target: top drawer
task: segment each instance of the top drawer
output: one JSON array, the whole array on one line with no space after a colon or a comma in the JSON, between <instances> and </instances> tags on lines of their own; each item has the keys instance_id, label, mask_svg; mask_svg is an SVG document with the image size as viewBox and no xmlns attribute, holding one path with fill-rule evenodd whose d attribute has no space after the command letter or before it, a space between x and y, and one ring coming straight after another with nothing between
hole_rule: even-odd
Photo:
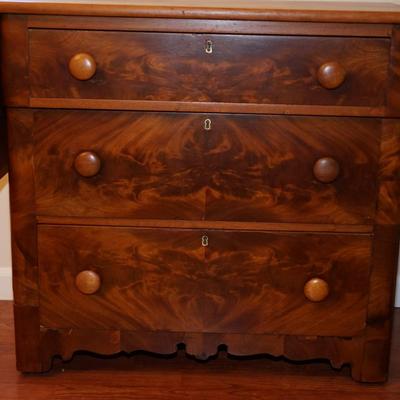
<instances>
[{"instance_id":1,"label":"top drawer","mask_svg":"<svg viewBox=\"0 0 400 400\"><path fill-rule=\"evenodd\" d=\"M277 104L380 107L384 105L385 91L388 69L390 41L386 39L358 38L264 36L248 35L219 35L125 32L75 31L58 30L30 30L30 56L31 97L37 98L117 99L128 100Z\"/></svg>"}]
</instances>

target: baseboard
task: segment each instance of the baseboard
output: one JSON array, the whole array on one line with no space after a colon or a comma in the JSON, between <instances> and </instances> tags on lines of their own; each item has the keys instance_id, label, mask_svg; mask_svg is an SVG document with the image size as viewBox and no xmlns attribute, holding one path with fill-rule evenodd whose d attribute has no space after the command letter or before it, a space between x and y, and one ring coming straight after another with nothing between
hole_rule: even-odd
<instances>
[{"instance_id":1,"label":"baseboard","mask_svg":"<svg viewBox=\"0 0 400 400\"><path fill-rule=\"evenodd\" d=\"M11 267L0 267L0 300L12 300L13 298L12 283L12 276Z\"/></svg>"}]
</instances>

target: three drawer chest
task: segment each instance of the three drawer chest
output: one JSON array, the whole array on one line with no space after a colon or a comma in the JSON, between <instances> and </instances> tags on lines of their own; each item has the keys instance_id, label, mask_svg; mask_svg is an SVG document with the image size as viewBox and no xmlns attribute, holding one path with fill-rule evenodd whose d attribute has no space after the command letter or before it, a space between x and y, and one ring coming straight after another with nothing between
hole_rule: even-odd
<instances>
[{"instance_id":1,"label":"three drawer chest","mask_svg":"<svg viewBox=\"0 0 400 400\"><path fill-rule=\"evenodd\" d=\"M387 378L399 238L400 198L400 6L386 4L300 3L296 2L183 0L67 1L1 1L1 81L9 154L14 298L17 368L27 373L50 370L54 355L69 360L77 350L106 354L140 351L173 355L180 344L188 354L205 361L223 348L236 357L265 354L296 360L328 359L334 368L350 364L353 379L364 382L382 382Z\"/></svg>"}]
</instances>

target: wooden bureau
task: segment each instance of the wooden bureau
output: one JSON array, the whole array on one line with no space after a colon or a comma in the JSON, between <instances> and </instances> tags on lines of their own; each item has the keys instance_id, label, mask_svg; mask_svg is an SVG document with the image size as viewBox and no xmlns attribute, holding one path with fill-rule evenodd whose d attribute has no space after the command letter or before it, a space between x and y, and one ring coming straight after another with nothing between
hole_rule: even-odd
<instances>
[{"instance_id":1,"label":"wooden bureau","mask_svg":"<svg viewBox=\"0 0 400 400\"><path fill-rule=\"evenodd\" d=\"M400 224L400 8L395 5L269 2L262 0L243 2L174 0L100 1L0 1L1 24L2 90L8 132L17 367L24 372L47 371L54 355L66 360L79 350L107 354L140 350L173 355L182 344L188 354L204 361L224 347L234 356L268 354L293 360L328 359L335 368L349 363L354 380L380 383L387 378Z\"/></svg>"}]
</instances>

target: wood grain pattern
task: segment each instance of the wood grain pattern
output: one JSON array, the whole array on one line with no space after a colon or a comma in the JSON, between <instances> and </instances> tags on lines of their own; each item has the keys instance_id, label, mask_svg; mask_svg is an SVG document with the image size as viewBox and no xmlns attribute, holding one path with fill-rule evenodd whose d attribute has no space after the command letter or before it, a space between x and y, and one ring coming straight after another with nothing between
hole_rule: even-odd
<instances>
[{"instance_id":1,"label":"wood grain pattern","mask_svg":"<svg viewBox=\"0 0 400 400\"><path fill-rule=\"evenodd\" d=\"M7 109L7 116L8 138L9 144L9 168L11 219L12 239L11 237L13 272L13 283L16 342L17 368L34 371L49 368L49 359L44 363L40 349L39 303L38 282L38 271L34 191L32 132L33 113L29 110L23 110Z\"/></svg>"},{"instance_id":2,"label":"wood grain pattern","mask_svg":"<svg viewBox=\"0 0 400 400\"><path fill-rule=\"evenodd\" d=\"M380 131L380 120L373 120L306 117L262 117L229 115L225 117L212 116L213 130L207 137L206 163L210 180L206 194L206 220L274 221L278 222L356 224L370 223L374 219L375 197L375 177L379 138L376 133ZM341 167L340 175L335 182L328 184L319 182L314 178L313 168L316 161L326 156L335 158Z\"/></svg>"},{"instance_id":3,"label":"wood grain pattern","mask_svg":"<svg viewBox=\"0 0 400 400\"><path fill-rule=\"evenodd\" d=\"M364 334L363 362L358 365L358 371L354 371L358 378L365 381L384 381L388 378L389 355L391 341L392 329L393 306L395 293L395 287L398 261L400 229L398 225L379 225L375 227L372 264L370 280L367 323L367 328Z\"/></svg>"},{"instance_id":4,"label":"wood grain pattern","mask_svg":"<svg viewBox=\"0 0 400 400\"><path fill-rule=\"evenodd\" d=\"M142 1L134 0L120 0L116 1L98 0L92 2L73 0L64 0L60 2L52 0L33 0L25 1L20 0L16 1L1 1L0 6L0 12L4 13L73 15L146 17L185 18L232 19L282 21L302 21L343 22L400 23L399 8L396 4L384 3L353 3L336 2L320 3L307 1L303 2L257 0L237 2L233 5L229 0L213 0L203 1L201 6L192 0L171 0L167 3L163 0Z\"/></svg>"},{"instance_id":5,"label":"wood grain pattern","mask_svg":"<svg viewBox=\"0 0 400 400\"><path fill-rule=\"evenodd\" d=\"M196 115L190 115L185 118L178 114L109 113L85 112L41 111L36 113L36 122L33 130L36 148L35 163L38 213L48 215L97 216L112 216L160 219L202 219L204 215L205 196L204 145L203 119ZM103 169L93 178L82 178L75 170L73 165L76 156L83 151L94 151L100 159Z\"/></svg>"},{"instance_id":6,"label":"wood grain pattern","mask_svg":"<svg viewBox=\"0 0 400 400\"><path fill-rule=\"evenodd\" d=\"M64 361L69 361L79 349L84 348L93 353L112 355L120 353L130 353L148 349L150 353L157 353L171 357L178 352L178 347L184 347L185 353L199 360L205 361L218 355L221 348L226 349L229 356L246 357L247 360L252 359L251 355L269 355L278 358L284 357L294 361L317 360L328 360L334 368L338 369L344 366L350 365L352 377L359 381L363 380L357 375L358 365L362 356L362 342L357 338L301 336L269 335L262 334L258 335L237 334L233 333L211 334L175 332L149 332L143 333L132 331L106 330L87 330L79 328L77 329L60 329L56 330L44 329L42 335L43 357L45 361L51 358L51 354L59 354ZM223 343L229 343L228 347Z\"/></svg>"},{"instance_id":7,"label":"wood grain pattern","mask_svg":"<svg viewBox=\"0 0 400 400\"><path fill-rule=\"evenodd\" d=\"M15 336L16 365L17 369L21 371L42 372L50 369L52 357L46 356L46 354L42 348L42 334L40 328L40 321L39 308L36 306L14 304Z\"/></svg>"},{"instance_id":8,"label":"wood grain pattern","mask_svg":"<svg viewBox=\"0 0 400 400\"><path fill-rule=\"evenodd\" d=\"M352 336L360 333L364 327L366 308L371 244L369 236L340 235L290 234L154 230L144 230L128 228L66 227L40 225L39 230L40 277L41 296L40 305L42 326L53 329L68 328L119 329L139 331L204 332L219 333L223 332L257 334L265 333ZM304 283L318 276L330 284L330 296L319 304L308 301L303 293ZM75 288L75 276L84 270L91 270L101 277L102 284L96 295L84 296ZM208 236L208 246L202 246L202 235Z\"/></svg>"},{"instance_id":9,"label":"wood grain pattern","mask_svg":"<svg viewBox=\"0 0 400 400\"><path fill-rule=\"evenodd\" d=\"M116 100L94 99L52 98L31 98L29 104L31 108L70 109L124 110L140 111L183 112L222 113L272 114L297 115L337 116L364 117L384 117L386 112L386 107L326 106L321 106L274 104L235 103L205 102L187 102L140 100Z\"/></svg>"},{"instance_id":10,"label":"wood grain pattern","mask_svg":"<svg viewBox=\"0 0 400 400\"><path fill-rule=\"evenodd\" d=\"M379 168L377 212L375 224L372 266L370 280L370 289L367 323L367 328L364 334L363 345L363 362L358 365L352 374L358 379L369 381L382 381L387 379L389 362L388 358L391 340L392 324L392 318L398 257L398 251L400 232L399 224L400 220L399 206L400 186L399 180L400 162L400 146L399 121L394 119L384 119L381 137L381 152Z\"/></svg>"},{"instance_id":11,"label":"wood grain pattern","mask_svg":"<svg viewBox=\"0 0 400 400\"><path fill-rule=\"evenodd\" d=\"M21 107L29 105L29 82L28 78L29 74L28 65L28 41L27 16L1 15L0 25L1 33L1 46L0 50L1 60L1 91L2 103L11 106L19 106Z\"/></svg>"},{"instance_id":12,"label":"wood grain pattern","mask_svg":"<svg viewBox=\"0 0 400 400\"><path fill-rule=\"evenodd\" d=\"M31 92L32 98L70 98L177 101L198 102L216 102L358 106L382 106L384 101L390 41L384 39L292 37L196 34L110 32L47 30L30 30L30 57ZM342 86L334 91L321 87L316 77L319 67L329 61L339 61L346 70L349 77ZM97 74L88 82L79 82L68 73L69 59L75 54L81 52L92 54L97 64ZM204 49L207 39L214 43L213 54L207 54Z\"/></svg>"},{"instance_id":13,"label":"wood grain pattern","mask_svg":"<svg viewBox=\"0 0 400 400\"><path fill-rule=\"evenodd\" d=\"M33 132L35 143L36 197L38 214L46 216L125 217L144 219L176 219L230 221L365 224L373 222L375 208L375 179L378 161L380 121L290 117L251 117L232 115L168 114L111 112L36 111ZM332 184L317 183L313 174L314 162L323 156L333 156L342 166L341 176ZM74 171L73 162L81 151L94 151L103 163L99 174L91 178L83 178ZM203 125L208 116L212 121L211 131L205 131Z\"/></svg>"},{"instance_id":14,"label":"wood grain pattern","mask_svg":"<svg viewBox=\"0 0 400 400\"><path fill-rule=\"evenodd\" d=\"M7 109L8 138L10 151L9 156L10 201L11 209L12 248L14 295L14 300L17 305L38 306L36 235L34 174L33 169L33 150L32 133L33 113L29 110L19 110Z\"/></svg>"},{"instance_id":15,"label":"wood grain pattern","mask_svg":"<svg viewBox=\"0 0 400 400\"><path fill-rule=\"evenodd\" d=\"M387 103L386 116L390 117L394 117L399 116L400 101L400 97L399 93L400 89L400 31L399 26L394 26L392 33L391 44L390 57L387 93L386 98L387 96L386 103Z\"/></svg>"},{"instance_id":16,"label":"wood grain pattern","mask_svg":"<svg viewBox=\"0 0 400 400\"><path fill-rule=\"evenodd\" d=\"M7 114L10 155L17 368L22 371L48 371L56 354L67 360L80 350L109 354L137 351L176 354L178 344L197 359L206 360L225 347L230 355L246 356L265 353L294 360L327 358L335 368L349 363L354 380L379 383L387 380L394 288L400 229L400 155L399 40L400 7L346 4L334 12L331 5L297 5L253 0L232 5L225 0L195 4L190 0L172 0L168 7L159 1L99 0L85 5L81 1L49 2L0 2L0 10L26 14L2 16L2 83ZM68 68L71 57L82 52L93 56L90 73L73 77ZM321 65L335 67L333 80L323 79Z\"/></svg>"},{"instance_id":17,"label":"wood grain pattern","mask_svg":"<svg viewBox=\"0 0 400 400\"><path fill-rule=\"evenodd\" d=\"M329 24L323 23L286 22L264 21L224 20L191 19L187 18L183 19L153 18L95 17L34 15L28 15L28 28L35 28L66 29L116 31L161 32L212 33L247 34L322 36L365 37L391 37L393 28L392 24L367 24L345 23L333 23Z\"/></svg>"},{"instance_id":18,"label":"wood grain pattern","mask_svg":"<svg viewBox=\"0 0 400 400\"><path fill-rule=\"evenodd\" d=\"M160 220L148 219L112 218L84 217L60 217L44 216L38 215L36 219L39 224L60 225L72 225L79 226L83 225L100 226L112 226L116 227L121 226L141 228L165 228L188 229L223 230L258 231L298 232L351 233L373 233L373 225L345 225L323 224L274 223L262 222L219 221L193 220L170 220L164 219Z\"/></svg>"},{"instance_id":19,"label":"wood grain pattern","mask_svg":"<svg viewBox=\"0 0 400 400\"><path fill-rule=\"evenodd\" d=\"M340 371L331 369L326 361L290 363L284 360L265 356L240 358L229 356L221 347L217 358L205 362L195 362L180 349L174 356L162 357L142 353L105 357L90 353L77 353L70 362L62 362L58 357L54 360L52 372L48 374L20 374L15 369L15 365L12 302L0 301L0 370L0 391L6 400L17 400L28 398L32 400L76 398L88 398L92 400L119 400L123 397L158 400L202 400L206 398L226 400L242 400L250 395L255 399L264 399L267 392L268 400L281 400L283 387L285 397L296 399L300 396L308 400L318 400L322 396L327 400L336 400L340 397L346 400L395 400L400 394L400 310L395 310L393 342L391 352L390 380L384 385L361 385L349 380L350 370L346 365ZM311 340L297 340L297 345L287 339L286 351L306 353L313 356L308 344L314 348L323 347L325 353L335 354L335 358L348 359L352 354L344 345L350 341L329 338L315 340L318 346ZM112 341L106 342L108 347L122 348L134 343L139 347L145 347L143 338L124 333L118 337L115 333ZM68 331L56 336L65 338L53 347L55 353L67 354L76 343L79 334L74 330L67 344ZM98 337L105 337L100 330L88 336L92 338L91 346L99 352ZM278 337L270 337L270 343L277 342L275 351L284 350L285 339ZM155 352L157 344L165 343L165 335L158 334L159 340L153 340ZM262 343L249 337L253 345ZM231 335L229 342L233 344L235 336ZM264 339L264 350L268 347ZM223 338L217 342L227 341Z\"/></svg>"},{"instance_id":20,"label":"wood grain pattern","mask_svg":"<svg viewBox=\"0 0 400 400\"><path fill-rule=\"evenodd\" d=\"M379 165L379 188L376 223L380 225L400 225L400 120L386 119L383 124L381 143L381 153Z\"/></svg>"}]
</instances>

